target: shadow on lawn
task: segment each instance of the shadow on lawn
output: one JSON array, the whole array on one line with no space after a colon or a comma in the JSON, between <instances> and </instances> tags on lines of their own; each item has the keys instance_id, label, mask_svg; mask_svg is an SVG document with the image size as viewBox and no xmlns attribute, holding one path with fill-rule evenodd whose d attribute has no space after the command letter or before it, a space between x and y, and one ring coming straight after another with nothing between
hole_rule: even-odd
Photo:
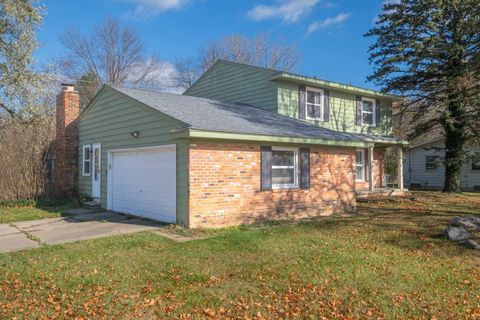
<instances>
[{"instance_id":1,"label":"shadow on lawn","mask_svg":"<svg viewBox=\"0 0 480 320\"><path fill-rule=\"evenodd\" d=\"M49 213L56 213L63 217L68 217L72 215L65 213L66 210L72 209L78 206L78 204L72 200L69 200L65 199L67 200L45 201L39 201L35 203L34 207L45 211Z\"/></svg>"},{"instance_id":2,"label":"shadow on lawn","mask_svg":"<svg viewBox=\"0 0 480 320\"><path fill-rule=\"evenodd\" d=\"M307 222L300 222L300 224L319 230L327 231L341 238L344 234L361 242L366 240L380 244L385 244L415 253L426 253L438 256L472 256L479 257L480 253L465 248L449 241L444 237L443 232L452 218L461 215L471 215L471 212L453 212L422 210L413 210L402 208L388 208L361 206L357 214L347 217L335 216Z\"/></svg>"}]
</instances>

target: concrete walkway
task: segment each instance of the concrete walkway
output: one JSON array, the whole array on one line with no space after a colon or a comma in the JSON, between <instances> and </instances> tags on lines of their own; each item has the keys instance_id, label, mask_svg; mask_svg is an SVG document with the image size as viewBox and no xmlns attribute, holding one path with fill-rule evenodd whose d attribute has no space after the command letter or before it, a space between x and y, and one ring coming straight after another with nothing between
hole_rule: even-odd
<instances>
[{"instance_id":1,"label":"concrete walkway","mask_svg":"<svg viewBox=\"0 0 480 320\"><path fill-rule=\"evenodd\" d=\"M37 220L20 222L15 222L8 224L0 224L0 253L5 252L9 252L38 247L42 244L57 244L90 239L133 233L143 231L157 231L164 225L154 222L136 218L132 218L118 214L109 212L89 213L85 210L74 216L63 218L54 218Z\"/></svg>"}]
</instances>

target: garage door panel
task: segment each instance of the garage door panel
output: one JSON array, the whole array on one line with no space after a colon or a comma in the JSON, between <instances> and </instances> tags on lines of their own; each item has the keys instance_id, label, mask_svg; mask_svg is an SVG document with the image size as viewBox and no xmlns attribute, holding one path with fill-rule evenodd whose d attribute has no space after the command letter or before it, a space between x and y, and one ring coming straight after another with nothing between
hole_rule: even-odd
<instances>
[{"instance_id":1,"label":"garage door panel","mask_svg":"<svg viewBox=\"0 0 480 320\"><path fill-rule=\"evenodd\" d=\"M143 185L143 189L151 188L155 188L162 189L168 188L168 186L158 185L158 181L164 179L169 179L169 176L163 175L158 175L146 177L143 177L143 178L140 185L137 178L142 175L138 175L133 177L125 177L121 178L117 176L116 185L121 186L138 185L141 190ZM170 176L175 174L176 173L171 173Z\"/></svg>"},{"instance_id":2,"label":"garage door panel","mask_svg":"<svg viewBox=\"0 0 480 320\"><path fill-rule=\"evenodd\" d=\"M131 182L132 179L137 179L140 174L146 182L154 180L161 178L167 178L171 176L171 175L175 173L175 169L163 166L161 163L158 163L158 167L162 167L163 172L159 172L154 168L144 167L140 169L136 168L120 168L116 167L117 172L122 172L122 175L120 175L116 178L119 180L119 183L126 182ZM145 171L148 171L148 175L145 175Z\"/></svg>"},{"instance_id":3,"label":"garage door panel","mask_svg":"<svg viewBox=\"0 0 480 320\"><path fill-rule=\"evenodd\" d=\"M114 195L113 200L119 200L126 196L127 196L130 201L141 199L148 199L151 203L163 202L168 201L171 194L170 190L166 189L167 188L161 189L148 189L144 191L139 191L135 189L130 185L125 185L124 187L115 189L117 196Z\"/></svg>"},{"instance_id":4,"label":"garage door panel","mask_svg":"<svg viewBox=\"0 0 480 320\"><path fill-rule=\"evenodd\" d=\"M170 207L156 206L148 203L136 202L131 202L123 200L117 201L117 211L127 213L138 216L151 219L168 222L175 222L175 219L171 215L166 213L164 214L158 212L160 209L160 212L168 212L174 209Z\"/></svg>"},{"instance_id":5,"label":"garage door panel","mask_svg":"<svg viewBox=\"0 0 480 320\"><path fill-rule=\"evenodd\" d=\"M176 218L176 155L175 148L158 148L146 150L137 150L117 152L113 153L112 169L112 210L127 213L157 220L171 222L175 222Z\"/></svg>"},{"instance_id":6,"label":"garage door panel","mask_svg":"<svg viewBox=\"0 0 480 320\"><path fill-rule=\"evenodd\" d=\"M142 211L143 209L143 211L147 208L150 212L151 215L152 211L156 211L159 209L164 210L168 210L173 209L173 207L166 205L159 204L157 205L153 204L149 202L135 201L130 201L121 199L117 199L117 207L127 209L133 212Z\"/></svg>"},{"instance_id":7,"label":"garage door panel","mask_svg":"<svg viewBox=\"0 0 480 320\"><path fill-rule=\"evenodd\" d=\"M167 203L171 202L168 196L159 197L154 193L143 193L129 192L128 190L124 192L118 197L114 197L114 200L117 204L120 201L127 201L133 204L138 203L148 203L159 207L166 206L172 206Z\"/></svg>"}]
</instances>

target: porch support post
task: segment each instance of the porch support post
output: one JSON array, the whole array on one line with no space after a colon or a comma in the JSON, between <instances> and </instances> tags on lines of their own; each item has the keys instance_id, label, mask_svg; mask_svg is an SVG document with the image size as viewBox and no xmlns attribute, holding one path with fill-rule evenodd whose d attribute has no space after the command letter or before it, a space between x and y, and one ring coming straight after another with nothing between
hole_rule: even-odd
<instances>
[{"instance_id":1,"label":"porch support post","mask_svg":"<svg viewBox=\"0 0 480 320\"><path fill-rule=\"evenodd\" d=\"M369 191L373 191L374 190L373 171L373 147L369 148L368 149L368 177L369 187Z\"/></svg>"},{"instance_id":2,"label":"porch support post","mask_svg":"<svg viewBox=\"0 0 480 320\"><path fill-rule=\"evenodd\" d=\"M398 187L401 191L402 190L404 189L403 172L403 150L402 146L398 146L397 149L397 175Z\"/></svg>"}]
</instances>

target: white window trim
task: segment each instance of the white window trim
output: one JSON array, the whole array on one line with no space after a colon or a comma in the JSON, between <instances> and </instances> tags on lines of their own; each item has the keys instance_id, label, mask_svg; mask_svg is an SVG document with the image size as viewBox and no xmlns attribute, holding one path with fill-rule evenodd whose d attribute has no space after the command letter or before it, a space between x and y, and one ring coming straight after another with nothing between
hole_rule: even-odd
<instances>
[{"instance_id":1,"label":"white window trim","mask_svg":"<svg viewBox=\"0 0 480 320\"><path fill-rule=\"evenodd\" d=\"M275 151L293 151L294 153L294 183L292 184L273 184L272 182L272 189L293 188L298 188L298 156L298 148L290 147L272 147L272 152ZM274 166L272 163L271 169L283 169L291 168L291 166Z\"/></svg>"},{"instance_id":2,"label":"white window trim","mask_svg":"<svg viewBox=\"0 0 480 320\"><path fill-rule=\"evenodd\" d=\"M324 121L324 90L319 88L307 87L305 91L305 115L307 120L315 120ZM308 91L318 92L321 93L320 104L312 104L315 106L320 106L320 116L319 118L311 117L308 116Z\"/></svg>"},{"instance_id":3,"label":"white window trim","mask_svg":"<svg viewBox=\"0 0 480 320\"><path fill-rule=\"evenodd\" d=\"M361 182L365 182L366 180L366 159L365 157L366 151L365 149L357 149L356 152L360 152L362 153L362 162L363 178L359 179L357 178L357 174L356 177L356 181ZM355 173L356 175L356 170L359 165L357 165L356 157L356 153L355 154Z\"/></svg>"},{"instance_id":4,"label":"white window trim","mask_svg":"<svg viewBox=\"0 0 480 320\"><path fill-rule=\"evenodd\" d=\"M94 199L96 198L99 199L101 198L101 191L102 169L102 150L101 143L94 143L91 148L92 152L91 157L91 167L92 179L91 177L92 183L92 194L91 194ZM98 151L98 162L99 175L98 180L95 180L95 167L96 163L94 163L95 152L94 152L97 147ZM94 187L97 183L95 182L98 181L98 194L94 194Z\"/></svg>"},{"instance_id":5,"label":"white window trim","mask_svg":"<svg viewBox=\"0 0 480 320\"><path fill-rule=\"evenodd\" d=\"M82 176L91 176L92 166L91 167L92 160L92 156L91 152L92 150L91 145L83 145L82 148ZM88 162L89 169L90 169L88 173L85 172L85 162ZM88 161L85 157L86 155L85 149L89 148L89 157Z\"/></svg>"},{"instance_id":6,"label":"white window trim","mask_svg":"<svg viewBox=\"0 0 480 320\"><path fill-rule=\"evenodd\" d=\"M371 127L376 127L376 100L371 98L366 97L362 97L362 105L361 120L362 126ZM364 113L369 113L371 112L364 112L363 107L363 103L364 101L368 101L372 102L373 109L372 112L372 124L365 124L363 121L364 117L363 116Z\"/></svg>"}]
</instances>

